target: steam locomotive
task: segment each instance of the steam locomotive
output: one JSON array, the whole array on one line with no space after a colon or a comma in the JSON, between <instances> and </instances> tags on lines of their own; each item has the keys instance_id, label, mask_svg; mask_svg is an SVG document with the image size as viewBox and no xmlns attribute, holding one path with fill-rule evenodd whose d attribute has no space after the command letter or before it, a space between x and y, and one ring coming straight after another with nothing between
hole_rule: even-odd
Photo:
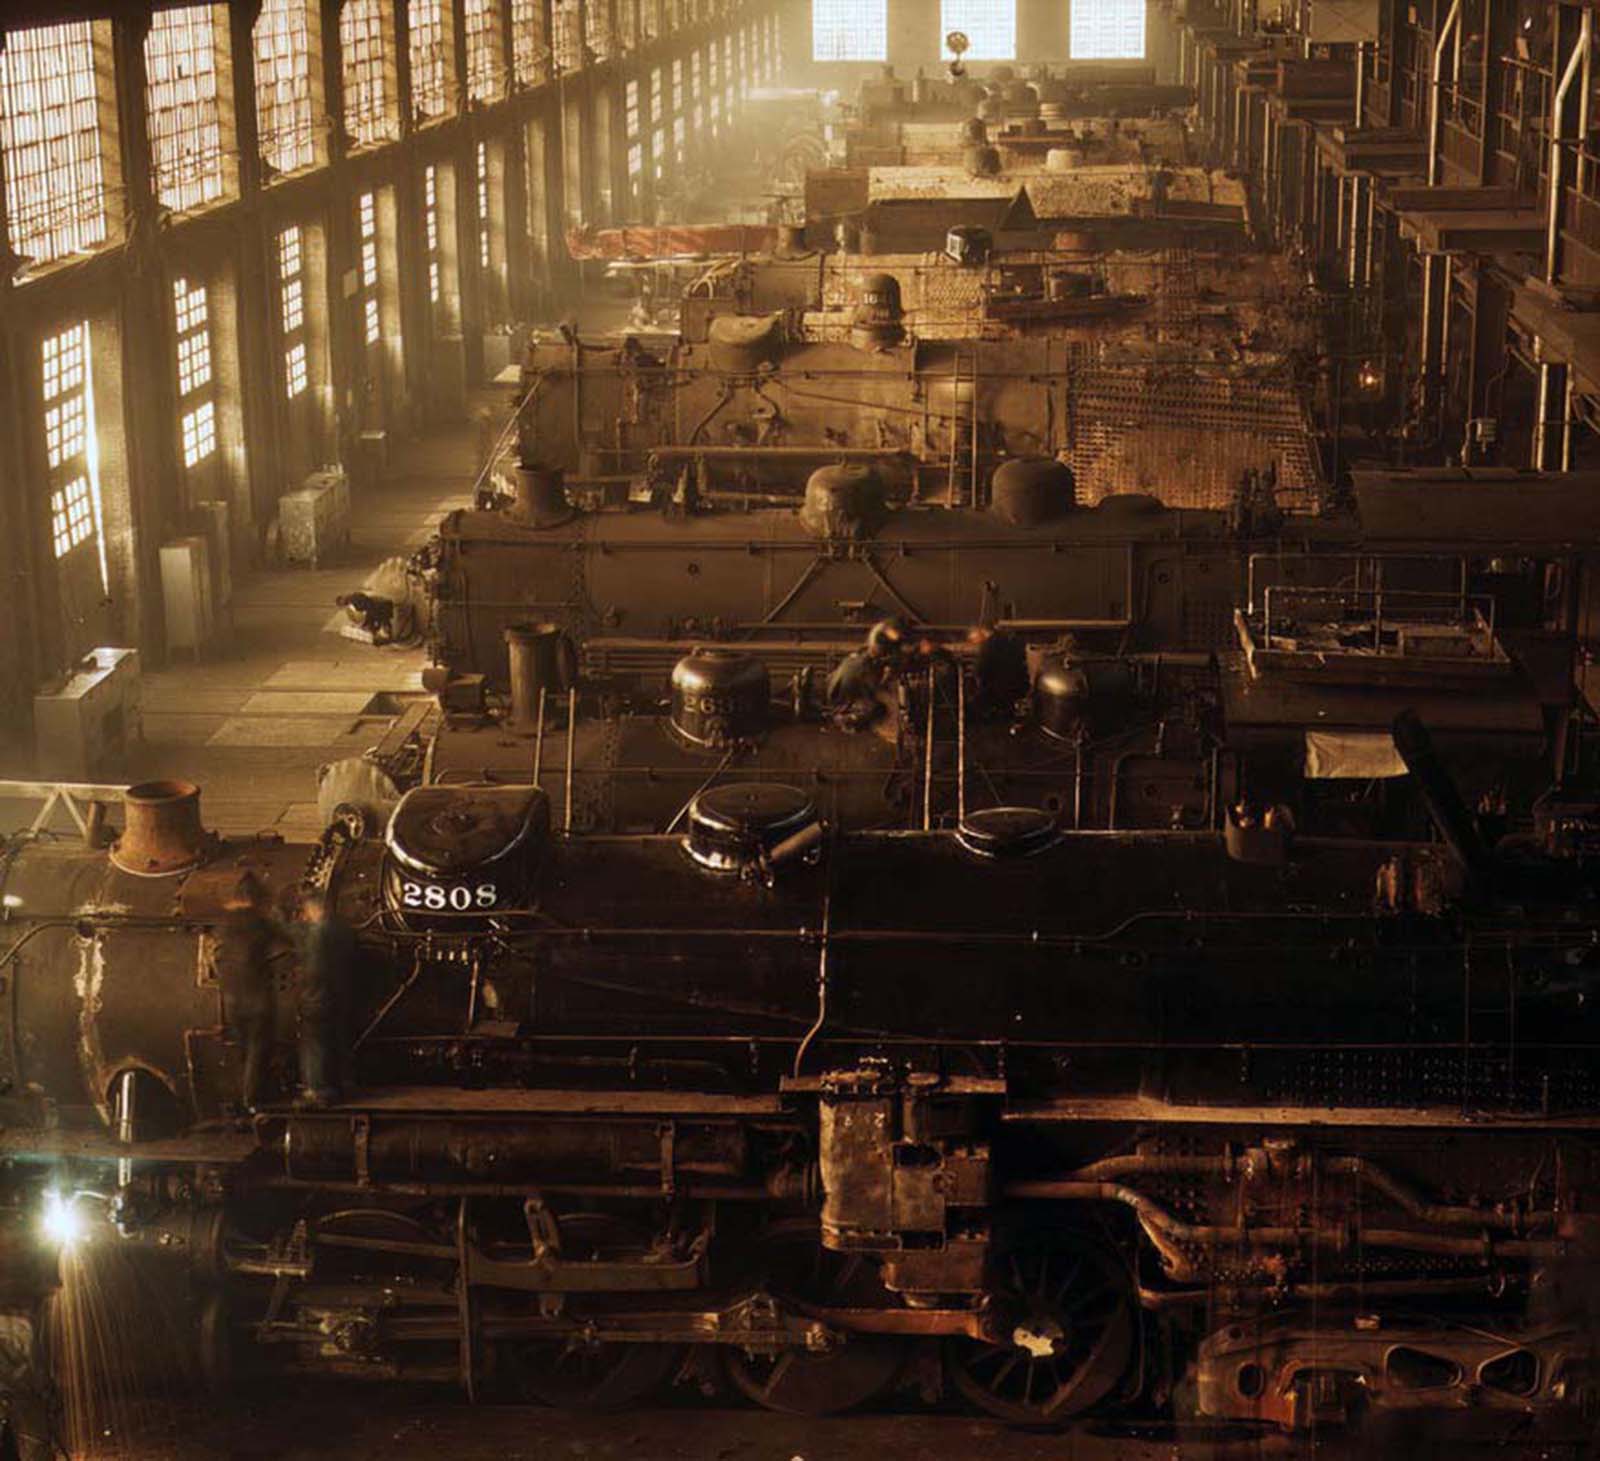
<instances>
[{"instance_id":1,"label":"steam locomotive","mask_svg":"<svg viewBox=\"0 0 1600 1461\"><path fill-rule=\"evenodd\" d=\"M1576 805L1542 838L1490 840L1414 716L1391 732L1442 841L1312 837L1273 817L1196 831L1072 832L1037 808L976 807L948 832L852 832L830 827L804 789L774 781L721 784L695 796L673 835L561 835L536 784L424 784L405 794L379 838L349 818L312 846L206 837L193 786L137 786L111 850L18 838L4 856L6 1021L0 1023L0 1129L8 1252L34 1241L28 1218L44 1200L108 1203L116 1235L188 1274L212 1373L250 1362L354 1376L421 1375L565 1405L625 1405L677 1374L801 1413L867 1403L900 1385L954 1392L1008 1420L1053 1424L1093 1410L1169 1411L1304 1430L1382 1413L1465 1408L1483 1425L1583 1425L1593 1403L1593 1338L1583 1316L1597 1252L1593 842ZM229 1120L240 1060L210 949L221 903L246 869L273 889L324 888L360 935L351 1093L323 1111L270 1104L241 1129Z\"/></svg>"}]
</instances>

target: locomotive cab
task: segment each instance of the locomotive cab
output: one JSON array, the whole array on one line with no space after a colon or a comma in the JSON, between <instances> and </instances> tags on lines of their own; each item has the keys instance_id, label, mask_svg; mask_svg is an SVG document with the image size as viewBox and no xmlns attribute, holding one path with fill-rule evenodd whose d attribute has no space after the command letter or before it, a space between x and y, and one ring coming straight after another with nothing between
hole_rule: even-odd
<instances>
[{"instance_id":1,"label":"locomotive cab","mask_svg":"<svg viewBox=\"0 0 1600 1461\"><path fill-rule=\"evenodd\" d=\"M466 931L499 913L528 906L550 832L549 798L535 786L435 785L418 787L406 793L393 812L386 832L383 883L385 907L411 928Z\"/></svg>"}]
</instances>

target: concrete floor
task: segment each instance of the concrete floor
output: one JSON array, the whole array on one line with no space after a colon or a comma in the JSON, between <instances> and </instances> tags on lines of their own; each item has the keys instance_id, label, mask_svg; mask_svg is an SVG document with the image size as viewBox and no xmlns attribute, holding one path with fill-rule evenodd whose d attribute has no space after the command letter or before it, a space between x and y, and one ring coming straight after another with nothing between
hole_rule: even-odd
<instances>
[{"instance_id":1,"label":"concrete floor","mask_svg":"<svg viewBox=\"0 0 1600 1461\"><path fill-rule=\"evenodd\" d=\"M315 569L276 568L239 573L235 579L230 628L223 642L197 662L181 658L142 677L144 740L116 782L175 776L199 783L206 827L231 835L271 830L291 839L313 837L320 831L315 802L315 769L331 759L360 753L375 741L387 718L372 705L383 692L417 691L424 655L419 648L373 647L341 636L334 596L358 587L378 563L421 545L444 512L469 503L478 460L478 430L463 423L404 445L384 486L355 496L351 548L338 563ZM0 747L0 768L11 777L47 779L65 774L43 747ZM0 805L0 825L9 830L32 820L33 809L8 801ZM59 814L50 825L67 831L71 824Z\"/></svg>"}]
</instances>

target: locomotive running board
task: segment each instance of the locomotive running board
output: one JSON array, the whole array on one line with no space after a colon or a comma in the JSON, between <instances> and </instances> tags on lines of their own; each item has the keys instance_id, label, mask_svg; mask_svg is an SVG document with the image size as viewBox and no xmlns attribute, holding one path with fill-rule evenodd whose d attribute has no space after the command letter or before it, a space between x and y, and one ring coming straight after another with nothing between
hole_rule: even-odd
<instances>
[{"instance_id":1,"label":"locomotive running board","mask_svg":"<svg viewBox=\"0 0 1600 1461\"><path fill-rule=\"evenodd\" d=\"M1305 1127L1372 1128L1561 1129L1600 1130L1600 1115L1483 1112L1450 1107L1376 1107L1180 1105L1142 1097L1121 1098L1071 1098L1015 1104L1003 1110L1002 1119L1007 1122L1140 1123L1152 1122L1220 1126L1244 1124Z\"/></svg>"}]
</instances>

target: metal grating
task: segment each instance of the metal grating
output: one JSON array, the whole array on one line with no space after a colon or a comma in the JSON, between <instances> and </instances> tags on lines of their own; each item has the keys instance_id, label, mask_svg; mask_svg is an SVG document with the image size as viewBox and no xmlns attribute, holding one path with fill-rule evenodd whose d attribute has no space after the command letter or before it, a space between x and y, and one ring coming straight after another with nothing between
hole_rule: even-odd
<instances>
[{"instance_id":1,"label":"metal grating","mask_svg":"<svg viewBox=\"0 0 1600 1461\"><path fill-rule=\"evenodd\" d=\"M541 84L547 79L550 60L542 0L510 0L514 79L517 86L529 87Z\"/></svg>"},{"instance_id":2,"label":"metal grating","mask_svg":"<svg viewBox=\"0 0 1600 1461\"><path fill-rule=\"evenodd\" d=\"M1147 493L1174 507L1226 508L1232 501L1244 470L1276 472L1278 504L1286 511L1314 511L1320 503L1312 439L1303 405L1283 362L1245 369L1190 361L1108 362L1083 353L1069 369L1069 463L1077 480L1080 498L1090 504L1115 493Z\"/></svg>"},{"instance_id":3,"label":"metal grating","mask_svg":"<svg viewBox=\"0 0 1600 1461\"><path fill-rule=\"evenodd\" d=\"M506 72L503 57L501 23L499 0L465 0L464 15L467 62L467 87L469 99L478 102L493 102L505 93Z\"/></svg>"},{"instance_id":4,"label":"metal grating","mask_svg":"<svg viewBox=\"0 0 1600 1461\"><path fill-rule=\"evenodd\" d=\"M41 264L93 249L107 242L107 208L98 108L93 30L86 22L7 32L0 54L0 147L4 150L10 246L16 254Z\"/></svg>"},{"instance_id":5,"label":"metal grating","mask_svg":"<svg viewBox=\"0 0 1600 1461\"><path fill-rule=\"evenodd\" d=\"M819 62L844 61L885 61L887 57L887 0L812 0L813 60Z\"/></svg>"},{"instance_id":6,"label":"metal grating","mask_svg":"<svg viewBox=\"0 0 1600 1461\"><path fill-rule=\"evenodd\" d=\"M1145 50L1146 0L1071 0L1069 22L1070 58L1074 60L1143 59Z\"/></svg>"},{"instance_id":7,"label":"metal grating","mask_svg":"<svg viewBox=\"0 0 1600 1461\"><path fill-rule=\"evenodd\" d=\"M397 96L392 82L389 39L384 0L347 0L340 11L340 34L344 104L344 129L354 145L369 146L398 138Z\"/></svg>"},{"instance_id":8,"label":"metal grating","mask_svg":"<svg viewBox=\"0 0 1600 1461\"><path fill-rule=\"evenodd\" d=\"M224 190L222 111L218 85L218 37L211 5L155 11L145 43L147 122L151 152L152 184L159 203L180 212L220 199Z\"/></svg>"},{"instance_id":9,"label":"metal grating","mask_svg":"<svg viewBox=\"0 0 1600 1461\"><path fill-rule=\"evenodd\" d=\"M309 13L309 0L264 0L253 34L257 122L260 158L281 174L312 166L315 160Z\"/></svg>"},{"instance_id":10,"label":"metal grating","mask_svg":"<svg viewBox=\"0 0 1600 1461\"><path fill-rule=\"evenodd\" d=\"M408 9L412 112L420 120L436 119L448 115L451 109L449 25L452 21L441 0L409 0Z\"/></svg>"}]
</instances>

